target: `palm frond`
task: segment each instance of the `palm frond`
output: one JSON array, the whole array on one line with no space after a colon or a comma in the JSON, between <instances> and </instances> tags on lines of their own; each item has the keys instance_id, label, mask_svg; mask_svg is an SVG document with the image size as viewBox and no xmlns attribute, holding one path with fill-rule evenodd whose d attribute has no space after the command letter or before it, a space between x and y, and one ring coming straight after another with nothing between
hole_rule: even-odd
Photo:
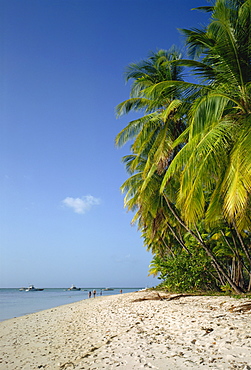
<instances>
[{"instance_id":1,"label":"palm frond","mask_svg":"<svg viewBox=\"0 0 251 370\"><path fill-rule=\"evenodd\" d=\"M133 110L135 111L144 110L148 111L153 109L153 107L151 106L155 103L149 99L143 98L139 97L141 98L131 98L119 104L116 108L117 117L119 117L123 115L128 113ZM149 106L152 107L152 108L149 108Z\"/></svg>"},{"instance_id":2,"label":"palm frond","mask_svg":"<svg viewBox=\"0 0 251 370\"><path fill-rule=\"evenodd\" d=\"M132 121L116 136L115 140L115 144L120 147L137 136L142 129L150 120L155 118L156 114L155 112L140 118Z\"/></svg>"}]
</instances>

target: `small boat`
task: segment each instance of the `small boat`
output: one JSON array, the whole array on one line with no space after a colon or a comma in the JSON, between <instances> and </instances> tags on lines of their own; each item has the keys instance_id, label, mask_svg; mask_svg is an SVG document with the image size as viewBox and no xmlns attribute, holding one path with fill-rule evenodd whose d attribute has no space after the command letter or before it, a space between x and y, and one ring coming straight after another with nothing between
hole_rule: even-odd
<instances>
[{"instance_id":1,"label":"small boat","mask_svg":"<svg viewBox=\"0 0 251 370\"><path fill-rule=\"evenodd\" d=\"M23 288L19 288L19 291L24 291L28 288L21 287Z\"/></svg>"},{"instance_id":2,"label":"small boat","mask_svg":"<svg viewBox=\"0 0 251 370\"><path fill-rule=\"evenodd\" d=\"M35 288L34 285L30 285L26 290L27 291L43 291L44 289L39 288Z\"/></svg>"},{"instance_id":3,"label":"small boat","mask_svg":"<svg viewBox=\"0 0 251 370\"><path fill-rule=\"evenodd\" d=\"M115 289L111 288L106 288L102 290L106 291L113 291Z\"/></svg>"},{"instance_id":4,"label":"small boat","mask_svg":"<svg viewBox=\"0 0 251 370\"><path fill-rule=\"evenodd\" d=\"M72 285L69 289L68 287L68 291L80 291L81 289L82 288L78 288L74 285Z\"/></svg>"}]
</instances>

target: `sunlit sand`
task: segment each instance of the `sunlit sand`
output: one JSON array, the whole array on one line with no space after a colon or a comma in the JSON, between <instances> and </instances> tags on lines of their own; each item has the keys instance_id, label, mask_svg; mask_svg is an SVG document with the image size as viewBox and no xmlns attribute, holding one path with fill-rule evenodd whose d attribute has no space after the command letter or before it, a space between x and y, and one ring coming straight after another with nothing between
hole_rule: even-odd
<instances>
[{"instance_id":1,"label":"sunlit sand","mask_svg":"<svg viewBox=\"0 0 251 370\"><path fill-rule=\"evenodd\" d=\"M103 297L98 297L5 321L0 324L2 355L0 365L0 370L25 369L48 369L52 370L75 369L138 369L142 368L163 369L250 369L251 359L251 312L250 307L251 301L245 298L237 299L226 297L182 296L169 295L161 293L143 291Z\"/></svg>"}]
</instances>

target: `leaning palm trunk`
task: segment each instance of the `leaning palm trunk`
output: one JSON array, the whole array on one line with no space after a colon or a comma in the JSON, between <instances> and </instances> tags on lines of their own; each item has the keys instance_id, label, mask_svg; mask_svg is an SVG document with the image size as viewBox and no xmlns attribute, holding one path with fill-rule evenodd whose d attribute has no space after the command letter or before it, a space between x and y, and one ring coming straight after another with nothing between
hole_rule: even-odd
<instances>
[{"instance_id":1,"label":"leaning palm trunk","mask_svg":"<svg viewBox=\"0 0 251 370\"><path fill-rule=\"evenodd\" d=\"M251 271L251 257L248 250L245 245L241 236L234 222L233 225L235 229L237 236L240 242L240 244L246 256L249 263L250 269L250 273Z\"/></svg>"},{"instance_id":2,"label":"leaning palm trunk","mask_svg":"<svg viewBox=\"0 0 251 370\"><path fill-rule=\"evenodd\" d=\"M185 251L189 254L187 255L191 255L191 253L185 245L183 241L182 242L181 238L179 238L174 230L171 226L171 225L167 223L167 225L170 230L175 238L184 250L187 250Z\"/></svg>"},{"instance_id":3,"label":"leaning palm trunk","mask_svg":"<svg viewBox=\"0 0 251 370\"><path fill-rule=\"evenodd\" d=\"M223 267L213 254L209 247L206 245L201 236L197 236L180 218L174 210L171 205L166 195L164 193L164 197L166 201L168 207L178 222L195 238L205 251L209 257L210 257L213 264L225 279L236 293L239 294L243 293L243 290L238 286L235 283L231 277L225 271Z\"/></svg>"},{"instance_id":4,"label":"leaning palm trunk","mask_svg":"<svg viewBox=\"0 0 251 370\"><path fill-rule=\"evenodd\" d=\"M228 241L222 230L221 229L221 233L225 241L229 248L230 249L231 249L234 255L235 260L241 270L242 278L243 276L243 271L247 271L246 272L249 276L249 283L245 285L248 285L247 291L250 291L251 287L250 282L251 284L251 267L250 263L248 266L246 263L240 255L237 245L236 236L233 231L233 229L230 229L232 235L232 239L234 247L231 247L231 246ZM242 240L242 244L244 245L244 243Z\"/></svg>"}]
</instances>

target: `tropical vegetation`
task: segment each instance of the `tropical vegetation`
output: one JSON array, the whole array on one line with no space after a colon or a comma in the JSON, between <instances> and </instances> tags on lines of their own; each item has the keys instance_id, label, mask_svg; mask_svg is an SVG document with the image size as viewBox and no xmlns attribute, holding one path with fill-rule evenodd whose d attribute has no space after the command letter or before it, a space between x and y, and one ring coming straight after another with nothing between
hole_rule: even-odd
<instances>
[{"instance_id":1,"label":"tropical vegetation","mask_svg":"<svg viewBox=\"0 0 251 370\"><path fill-rule=\"evenodd\" d=\"M131 153L123 158L129 176L121 188L125 195L124 202L127 209L134 212L133 223L137 223L146 247L154 256L148 273L158 276L167 289L175 291L215 290L241 293L251 291L251 86L251 0L215 0L211 6L197 8L210 14L209 24L204 28L184 29L180 31L185 35L188 57L184 57L176 47L151 53L146 59L129 65L125 72L126 81L132 81L129 99L119 104L116 109L118 116L132 112L139 112L139 117L131 121L116 137L116 143L119 147L131 141ZM185 77L188 70L193 77L189 80Z\"/></svg>"}]
</instances>

